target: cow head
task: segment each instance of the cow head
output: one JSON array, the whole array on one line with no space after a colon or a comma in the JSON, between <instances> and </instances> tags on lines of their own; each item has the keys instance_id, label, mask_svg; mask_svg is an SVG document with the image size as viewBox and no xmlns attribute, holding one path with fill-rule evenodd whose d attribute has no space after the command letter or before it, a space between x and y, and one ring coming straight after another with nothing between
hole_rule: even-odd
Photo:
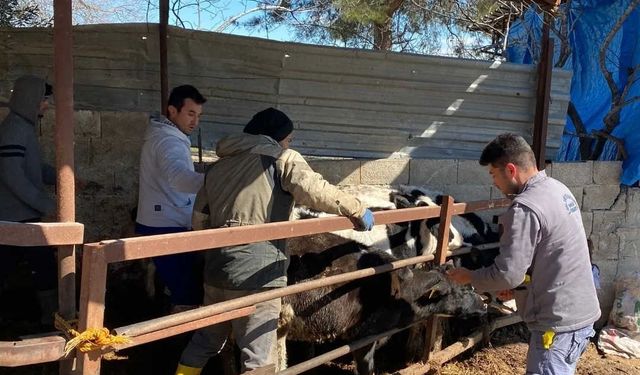
<instances>
[{"instance_id":1,"label":"cow head","mask_svg":"<svg viewBox=\"0 0 640 375\"><path fill-rule=\"evenodd\" d=\"M480 295L474 292L470 286L461 286L450 281L444 274L444 269L440 268L429 271L426 271L421 269L413 270L413 276L410 283L406 283L401 290L401 297L406 300L410 301L416 313L419 318L424 318L434 314L441 315L463 317L477 315L486 313L486 305Z\"/></svg>"},{"instance_id":2,"label":"cow head","mask_svg":"<svg viewBox=\"0 0 640 375\"><path fill-rule=\"evenodd\" d=\"M422 269L411 269L405 268L391 272L390 292L396 298L404 300L411 305L418 319L425 318L433 314L464 317L486 313L486 306L482 298L468 286L461 286L450 281L445 275L446 265L429 271ZM394 257L384 252L377 251L361 254L357 264L358 269L383 265L396 260ZM381 289L372 291L380 299Z\"/></svg>"}]
</instances>

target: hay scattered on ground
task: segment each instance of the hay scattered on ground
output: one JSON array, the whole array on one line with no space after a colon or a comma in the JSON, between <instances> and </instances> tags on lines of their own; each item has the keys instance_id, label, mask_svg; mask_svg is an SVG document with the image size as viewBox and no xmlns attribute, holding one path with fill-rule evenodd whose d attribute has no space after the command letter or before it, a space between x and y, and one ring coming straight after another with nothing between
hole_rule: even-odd
<instances>
[{"instance_id":1,"label":"hay scattered on ground","mask_svg":"<svg viewBox=\"0 0 640 375\"><path fill-rule=\"evenodd\" d=\"M528 344L523 339L521 332L513 332L512 328L508 327L512 331L497 331L495 337L492 341L492 346L480 350L465 357L461 357L450 362L436 372L441 375L475 375L498 374L524 374ZM578 375L640 374L640 359L627 359L615 356L604 356L598 353L595 343L591 343L581 358L576 373Z\"/></svg>"}]
</instances>

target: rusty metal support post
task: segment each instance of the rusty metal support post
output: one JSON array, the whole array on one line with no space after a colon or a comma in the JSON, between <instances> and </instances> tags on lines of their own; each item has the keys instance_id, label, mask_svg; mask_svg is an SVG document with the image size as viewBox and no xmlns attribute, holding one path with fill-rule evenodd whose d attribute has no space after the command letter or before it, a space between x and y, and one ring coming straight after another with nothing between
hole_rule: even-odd
<instances>
[{"instance_id":1,"label":"rusty metal support post","mask_svg":"<svg viewBox=\"0 0 640 375\"><path fill-rule=\"evenodd\" d=\"M55 138L57 181L57 218L59 222L75 222L75 192L74 159L73 65L72 44L72 11L71 0L54 0L54 28L53 32L54 46L54 75L55 83L54 87L55 105ZM75 245L58 246L58 292L59 312L66 319L75 319L76 312L75 293ZM73 366L72 359L60 362L60 374L70 374Z\"/></svg>"},{"instance_id":2,"label":"rusty metal support post","mask_svg":"<svg viewBox=\"0 0 640 375\"><path fill-rule=\"evenodd\" d=\"M440 224L438 236L438 242L434 259L434 263L438 265L444 264L446 260L449 242L449 237L450 225L452 220L454 199L450 196L447 195L443 197L443 202L441 206L440 219ZM427 331L426 331L424 360L428 361L430 358L438 341L442 340L439 330L440 323L438 317L433 316L428 319L426 325Z\"/></svg>"},{"instance_id":3,"label":"rusty metal support post","mask_svg":"<svg viewBox=\"0 0 640 375\"><path fill-rule=\"evenodd\" d=\"M83 253L83 269L81 282L82 286L80 298L80 310L79 331L82 332L89 328L102 328L104 321L105 299L107 268L108 263L105 259L103 248L89 248L85 247ZM101 356L100 351L86 353L76 352L76 356L81 374L86 375L100 374Z\"/></svg>"},{"instance_id":4,"label":"rusty metal support post","mask_svg":"<svg viewBox=\"0 0 640 375\"><path fill-rule=\"evenodd\" d=\"M160 0L159 7L159 21L160 19L159 28L159 39L160 61L161 98L161 110L163 115L167 116L168 88L168 59L167 52L168 30L169 0Z\"/></svg>"},{"instance_id":5,"label":"rusty metal support post","mask_svg":"<svg viewBox=\"0 0 640 375\"><path fill-rule=\"evenodd\" d=\"M536 157L538 169L542 171L545 167L547 133L552 71L553 67L553 54L554 46L553 41L549 36L550 27L548 23L553 22L553 18L545 11L541 44L542 50L538 67L536 97L536 106L534 119L533 140L533 150Z\"/></svg>"}]
</instances>

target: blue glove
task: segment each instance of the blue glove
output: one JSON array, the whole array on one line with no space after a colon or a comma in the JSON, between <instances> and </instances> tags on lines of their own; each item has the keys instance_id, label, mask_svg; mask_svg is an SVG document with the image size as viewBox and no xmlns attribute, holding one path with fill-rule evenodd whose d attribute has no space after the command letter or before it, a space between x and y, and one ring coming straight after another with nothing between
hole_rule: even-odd
<instances>
[{"instance_id":1,"label":"blue glove","mask_svg":"<svg viewBox=\"0 0 640 375\"><path fill-rule=\"evenodd\" d=\"M351 218L356 230L361 231L369 231L374 227L375 223L374 217L372 211L367 208L361 218L355 217Z\"/></svg>"}]
</instances>

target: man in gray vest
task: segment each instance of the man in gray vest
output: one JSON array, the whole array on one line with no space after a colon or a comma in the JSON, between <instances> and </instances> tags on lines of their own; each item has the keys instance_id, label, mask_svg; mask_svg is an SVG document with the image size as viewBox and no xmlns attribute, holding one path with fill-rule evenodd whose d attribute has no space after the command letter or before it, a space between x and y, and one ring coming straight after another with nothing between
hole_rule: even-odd
<instances>
[{"instance_id":1,"label":"man in gray vest","mask_svg":"<svg viewBox=\"0 0 640 375\"><path fill-rule=\"evenodd\" d=\"M480 292L511 290L517 304L518 312L531 331L526 374L573 374L580 356L586 348L590 338L594 336L593 323L601 316L592 274L587 242L579 208L574 197L568 188L560 182L547 176L544 171L538 171L534 154L528 144L522 137L512 134L502 134L486 146L481 155L480 165L487 166L495 186L509 198L513 200L512 204L500 218L501 231L500 252L491 266L475 271L459 268L448 271L449 278L461 284L470 284Z\"/></svg>"}]
</instances>

